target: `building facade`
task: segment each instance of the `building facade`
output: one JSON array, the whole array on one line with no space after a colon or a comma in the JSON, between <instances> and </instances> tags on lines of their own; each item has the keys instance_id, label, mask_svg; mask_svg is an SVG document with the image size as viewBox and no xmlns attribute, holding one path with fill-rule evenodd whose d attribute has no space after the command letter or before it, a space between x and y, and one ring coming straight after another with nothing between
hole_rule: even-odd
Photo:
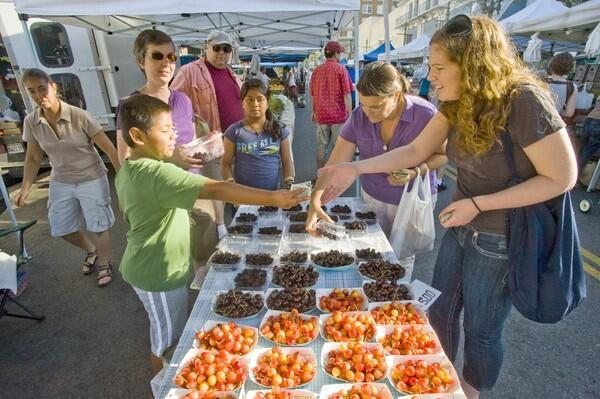
<instances>
[{"instance_id":1,"label":"building facade","mask_svg":"<svg viewBox=\"0 0 600 399\"><path fill-rule=\"evenodd\" d=\"M395 48L400 47L423 35L430 36L446 22L450 17L460 14L470 15L475 0L390 0L388 17L390 29L390 41ZM359 53L363 54L372 50L384 42L385 34L383 16L383 0L361 0L359 35ZM345 27L341 27L335 38L344 44L348 58L354 58L354 35L352 23Z\"/></svg>"}]
</instances>

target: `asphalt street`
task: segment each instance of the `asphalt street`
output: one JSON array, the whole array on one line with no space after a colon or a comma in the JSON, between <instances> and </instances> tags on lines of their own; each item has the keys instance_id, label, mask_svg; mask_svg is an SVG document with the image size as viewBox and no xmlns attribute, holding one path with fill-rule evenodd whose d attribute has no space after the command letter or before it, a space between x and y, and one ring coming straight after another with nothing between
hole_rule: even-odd
<instances>
[{"instance_id":1,"label":"asphalt street","mask_svg":"<svg viewBox=\"0 0 600 399\"><path fill-rule=\"evenodd\" d=\"M94 276L83 276L80 271L83 254L58 239L50 237L46 213L47 183L42 181L33 195L33 202L29 207L17 210L17 218L21 221L37 219L38 223L26 233L27 248L33 258L25 267L29 274L28 289L18 298L33 310L47 316L42 323L10 318L0 318L0 398L142 398L150 396L149 382L152 377L148 359L149 338L147 316L135 293L118 275L112 284L102 289L96 288ZM499 381L492 391L481 394L483 399L527 398L532 399L587 399L600 397L600 375L597 362L600 357L600 314L599 310L600 278L600 203L600 193L587 194L574 190L575 202L589 197L595 204L587 215L576 212L582 244L586 251L588 298L575 312L558 324L543 325L530 322L513 310L507 322L503 338L505 350L504 365ZM297 109L297 119L293 146L298 182L311 179L315 174L315 129L307 109ZM440 238L445 232L438 224L435 250L417 258L413 276L425 282L430 283ZM113 208L118 216L116 225L111 229L113 263L116 267L125 246L126 225L119 213L116 199L113 194ZM447 176L448 189L439 194L437 212L450 203L454 181ZM9 254L17 250L14 238L0 238L0 248ZM0 218L1 225L6 226L8 221L6 211ZM455 366L460 370L462 353Z\"/></svg>"}]
</instances>

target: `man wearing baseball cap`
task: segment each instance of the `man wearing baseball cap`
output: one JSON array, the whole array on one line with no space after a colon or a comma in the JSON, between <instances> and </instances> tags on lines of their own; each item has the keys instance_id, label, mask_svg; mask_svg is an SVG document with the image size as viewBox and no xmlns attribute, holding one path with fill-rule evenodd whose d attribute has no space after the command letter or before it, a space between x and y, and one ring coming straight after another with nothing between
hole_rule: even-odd
<instances>
[{"instance_id":1,"label":"man wearing baseball cap","mask_svg":"<svg viewBox=\"0 0 600 399\"><path fill-rule=\"evenodd\" d=\"M343 45L335 41L330 41L324 46L325 63L315 68L310 81L310 90L313 120L317 125L317 168L324 167L326 160L326 153L329 146L333 148L341 127L351 113L351 97L352 85L347 71L339 62L344 51Z\"/></svg>"},{"instance_id":2,"label":"man wearing baseball cap","mask_svg":"<svg viewBox=\"0 0 600 399\"><path fill-rule=\"evenodd\" d=\"M207 123L211 132L217 131L224 132L230 125L244 118L240 95L241 81L228 65L231 60L233 49L233 43L229 34L219 30L214 30L209 33L205 47L206 56L184 66L179 71L172 82L171 88L185 93L190 98L195 114ZM220 169L220 159L216 159L205 164L201 171L204 176L217 180L222 180ZM213 201L218 234L219 238L226 234L224 219L223 203L219 201Z\"/></svg>"}]
</instances>

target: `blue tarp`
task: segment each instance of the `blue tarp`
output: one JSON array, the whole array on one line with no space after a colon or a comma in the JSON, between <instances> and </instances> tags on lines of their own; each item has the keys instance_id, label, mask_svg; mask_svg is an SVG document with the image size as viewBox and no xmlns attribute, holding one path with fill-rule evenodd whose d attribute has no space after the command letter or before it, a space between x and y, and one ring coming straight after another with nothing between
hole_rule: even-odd
<instances>
[{"instance_id":1,"label":"blue tarp","mask_svg":"<svg viewBox=\"0 0 600 399\"><path fill-rule=\"evenodd\" d=\"M260 65L262 68L263 66L267 68L272 67L270 68L277 67L282 67L287 66L294 67L298 64L295 62L274 62L276 63L270 62L261 62Z\"/></svg>"},{"instance_id":2,"label":"blue tarp","mask_svg":"<svg viewBox=\"0 0 600 399\"><path fill-rule=\"evenodd\" d=\"M300 62L304 61L304 59L308 57L308 54L291 54L280 53L276 54L259 54L260 56L261 62ZM252 56L250 53L245 55L241 55L240 58L241 61L251 61Z\"/></svg>"},{"instance_id":3,"label":"blue tarp","mask_svg":"<svg viewBox=\"0 0 600 399\"><path fill-rule=\"evenodd\" d=\"M377 61L379 53L380 54L385 53L385 43L382 43L380 46L373 50L363 55L365 63L366 62L372 62ZM395 49L394 48L393 46L390 42L390 51Z\"/></svg>"},{"instance_id":4,"label":"blue tarp","mask_svg":"<svg viewBox=\"0 0 600 399\"><path fill-rule=\"evenodd\" d=\"M542 39L543 40L542 51L553 54L561 52L575 52L573 51L582 52L585 46L585 42L579 43L568 41L562 41ZM521 52L525 51L527 47L530 37L520 36L512 36L511 39L515 46Z\"/></svg>"}]
</instances>

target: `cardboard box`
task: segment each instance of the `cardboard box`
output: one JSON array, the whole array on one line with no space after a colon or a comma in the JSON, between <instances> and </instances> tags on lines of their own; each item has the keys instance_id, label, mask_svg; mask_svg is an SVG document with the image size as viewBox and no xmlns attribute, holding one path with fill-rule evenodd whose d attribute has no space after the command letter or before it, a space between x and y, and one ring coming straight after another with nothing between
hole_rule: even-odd
<instances>
[{"instance_id":1,"label":"cardboard box","mask_svg":"<svg viewBox=\"0 0 600 399\"><path fill-rule=\"evenodd\" d=\"M19 126L17 122L7 121L2 121L4 122L0 122L0 129L5 129L3 130L10 129L15 129L19 127Z\"/></svg>"}]
</instances>

